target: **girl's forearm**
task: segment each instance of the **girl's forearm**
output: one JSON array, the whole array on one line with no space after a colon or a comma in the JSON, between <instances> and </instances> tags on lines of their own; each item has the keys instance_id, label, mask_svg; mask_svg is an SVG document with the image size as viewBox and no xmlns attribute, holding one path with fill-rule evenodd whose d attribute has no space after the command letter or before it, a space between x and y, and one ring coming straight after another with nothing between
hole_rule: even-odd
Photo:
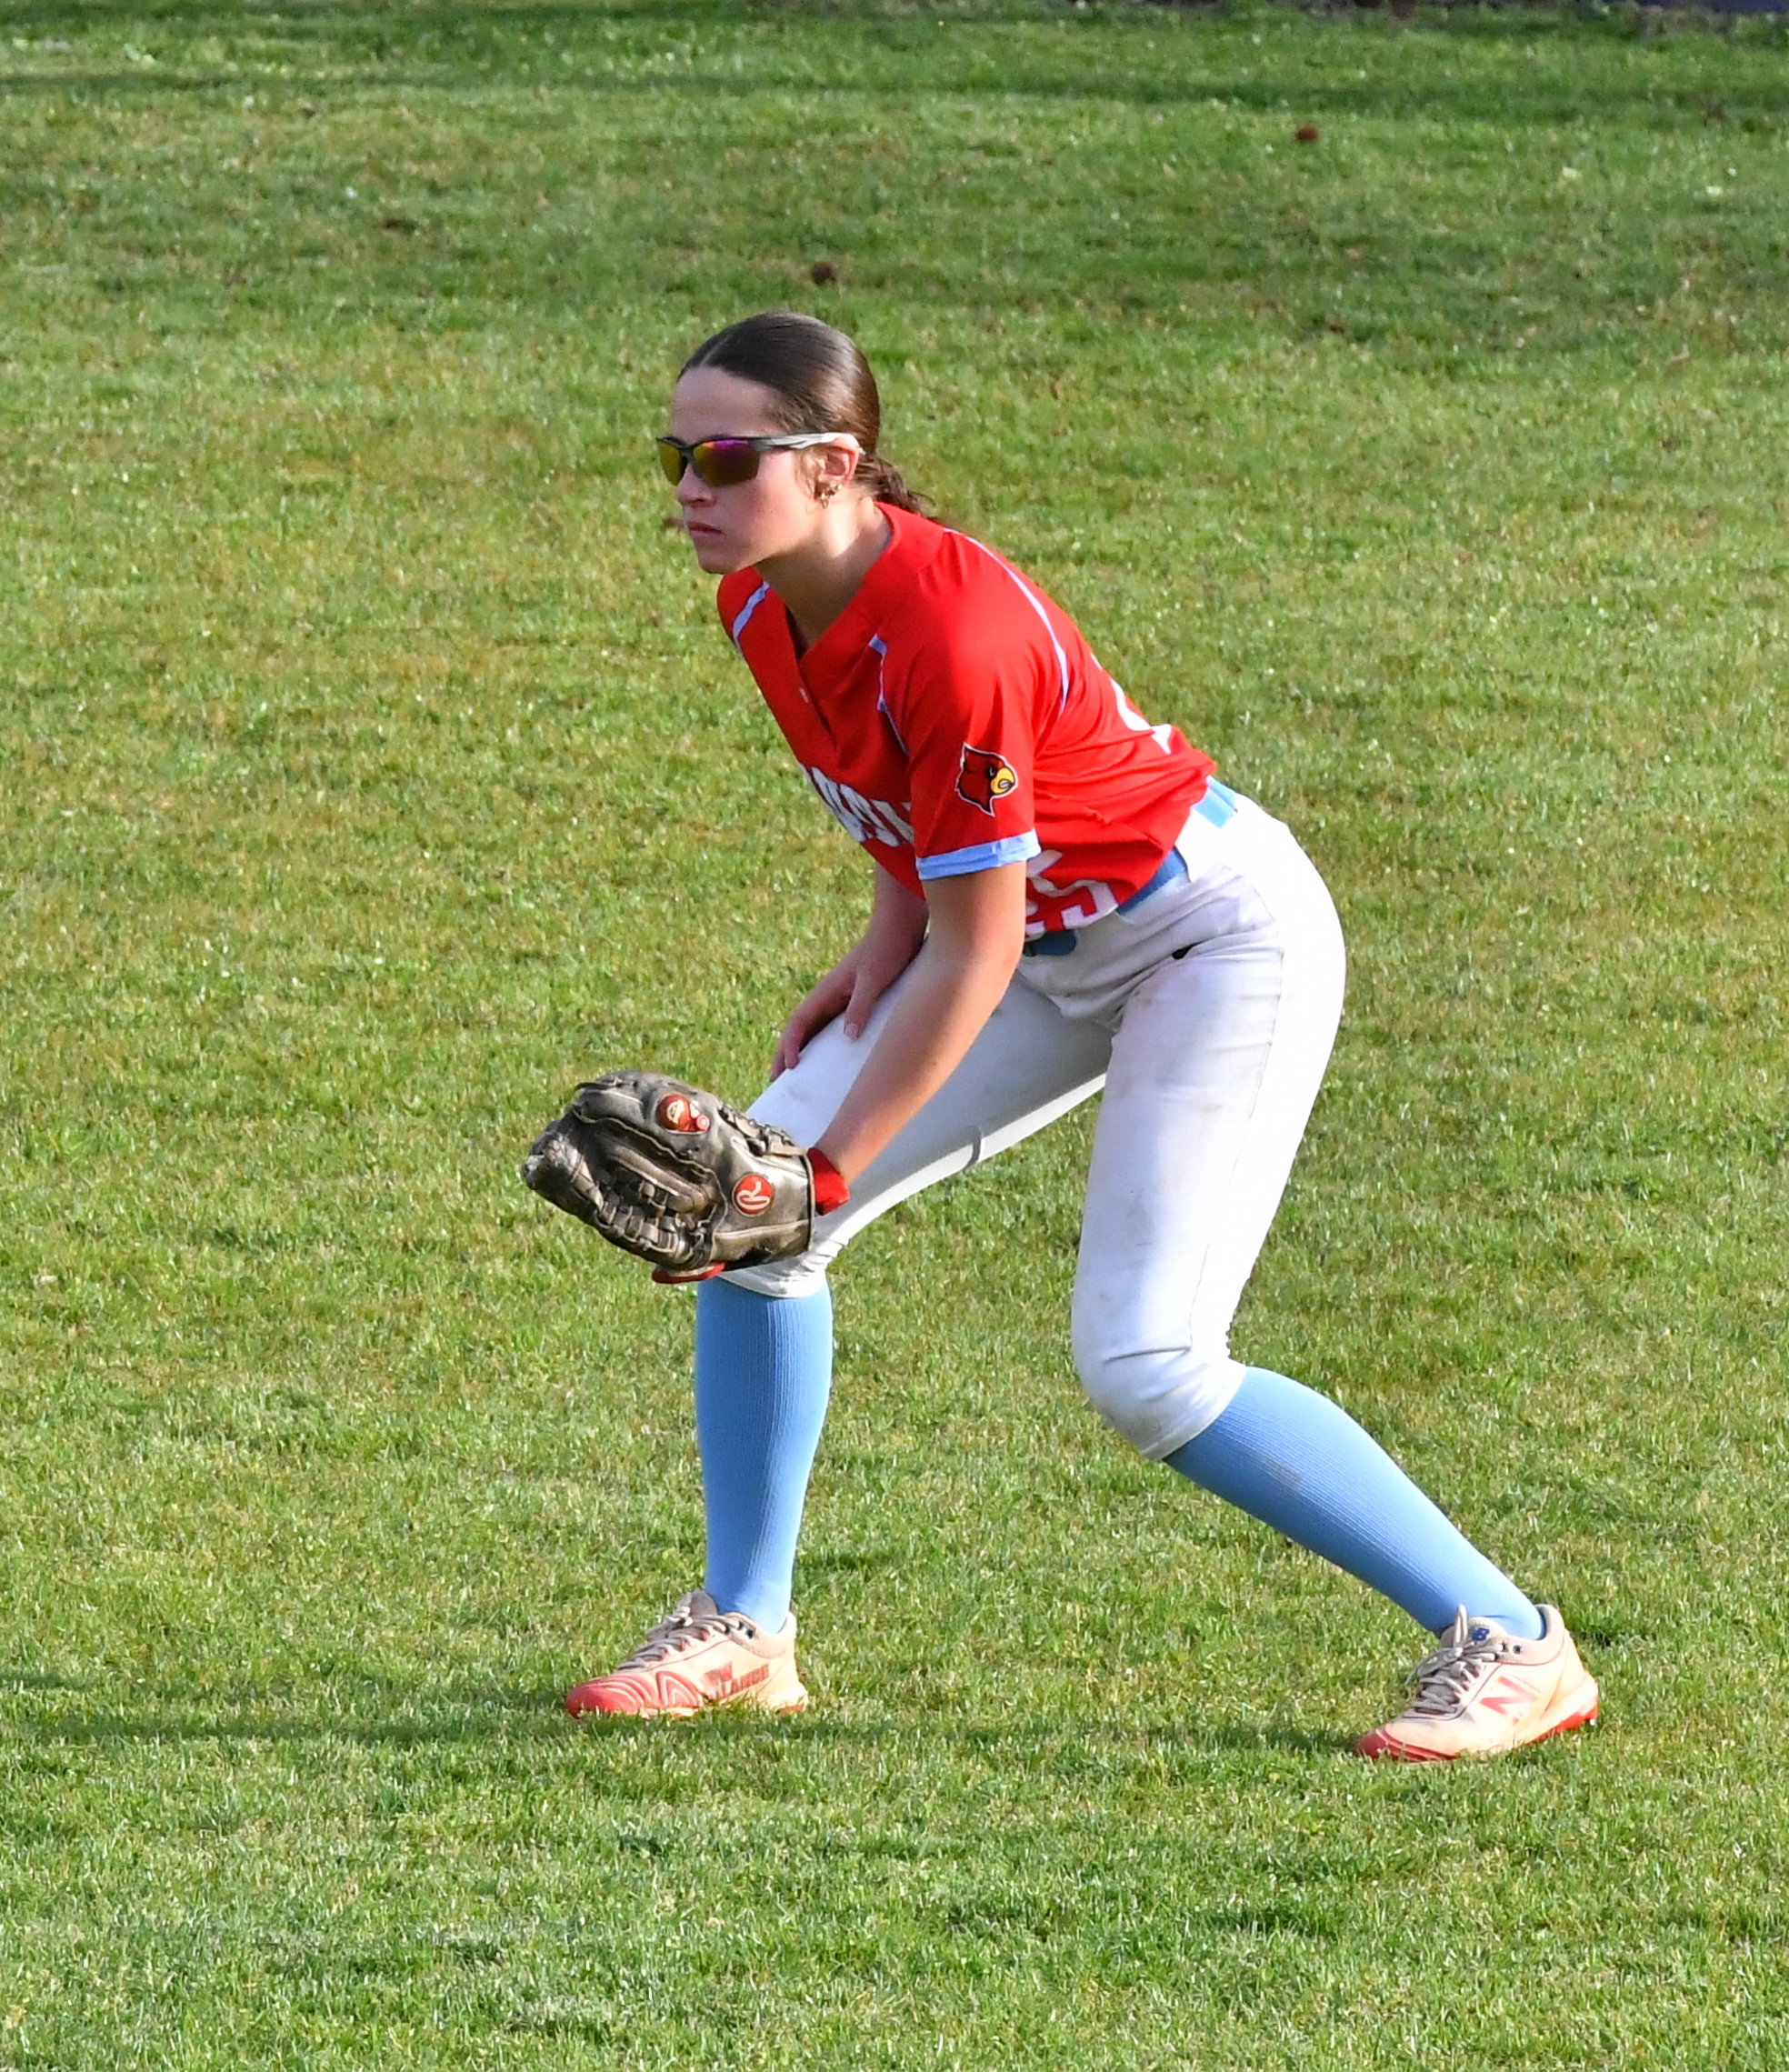
<instances>
[{"instance_id":1,"label":"girl's forearm","mask_svg":"<svg viewBox=\"0 0 1789 2072\"><path fill-rule=\"evenodd\" d=\"M1011 973L984 960L953 955L933 938L920 951L902 996L836 1115L816 1145L849 1182L854 1179L939 1088L961 1061L1005 990Z\"/></svg>"},{"instance_id":2,"label":"girl's forearm","mask_svg":"<svg viewBox=\"0 0 1789 2072\"><path fill-rule=\"evenodd\" d=\"M926 900L908 889L885 869L875 867L872 906L864 938L891 948L904 948L910 957L926 935L929 915Z\"/></svg>"}]
</instances>

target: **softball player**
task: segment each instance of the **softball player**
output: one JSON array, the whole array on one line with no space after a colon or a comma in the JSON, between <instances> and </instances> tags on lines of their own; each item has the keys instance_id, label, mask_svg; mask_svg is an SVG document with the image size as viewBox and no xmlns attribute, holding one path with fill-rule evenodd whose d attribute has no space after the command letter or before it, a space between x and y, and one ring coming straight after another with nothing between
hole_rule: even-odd
<instances>
[{"instance_id":1,"label":"softball player","mask_svg":"<svg viewBox=\"0 0 1789 2072\"><path fill-rule=\"evenodd\" d=\"M1064 612L992 549L929 520L877 448L881 411L872 372L851 340L812 317L769 312L709 338L682 369L660 453L699 566L720 577L720 616L816 792L876 867L865 933L790 1015L757 1113L811 1147L825 1209L807 1253L706 1282L696 1295L695 1403L708 1533L706 1577L619 1667L569 1694L573 1713L679 1713L735 1700L786 1711L804 1705L789 1599L802 1506L831 1386L830 1265L845 1245L894 1204L1013 1145L1102 1088L1071 1318L1075 1364L1093 1404L1135 1447L1387 1595L1440 1639L1417 1667L1410 1707L1359 1741L1362 1754L1426 1759L1504 1750L1593 1720L1598 1695L1562 1621L1481 1555L1342 1408L1294 1381L1232 1356L1228 1326L1278 1205L1328 1058L1343 1003L1344 948L1333 902L1288 829L1215 779L1211 759L1134 709Z\"/></svg>"}]
</instances>

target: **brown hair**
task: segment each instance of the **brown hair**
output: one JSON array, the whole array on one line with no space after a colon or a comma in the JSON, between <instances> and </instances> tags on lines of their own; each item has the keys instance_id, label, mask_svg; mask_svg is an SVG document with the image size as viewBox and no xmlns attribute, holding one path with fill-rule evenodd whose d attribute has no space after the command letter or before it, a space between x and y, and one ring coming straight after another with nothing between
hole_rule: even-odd
<instances>
[{"instance_id":1,"label":"brown hair","mask_svg":"<svg viewBox=\"0 0 1789 2072\"><path fill-rule=\"evenodd\" d=\"M914 513L922 511L922 500L907 487L898 469L876 452L881 425L879 392L866 358L850 337L817 318L793 311L767 311L735 323L707 339L687 358L679 375L710 365L771 391L771 416L778 429L789 432L843 432L855 436L864 451L855 476L877 500Z\"/></svg>"}]
</instances>

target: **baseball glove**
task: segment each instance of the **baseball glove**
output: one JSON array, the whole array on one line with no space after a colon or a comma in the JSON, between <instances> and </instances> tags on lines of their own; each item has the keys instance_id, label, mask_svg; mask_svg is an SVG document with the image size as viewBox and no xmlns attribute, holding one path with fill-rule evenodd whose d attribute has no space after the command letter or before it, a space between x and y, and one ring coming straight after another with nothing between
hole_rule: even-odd
<instances>
[{"instance_id":1,"label":"baseball glove","mask_svg":"<svg viewBox=\"0 0 1789 2072\"><path fill-rule=\"evenodd\" d=\"M590 1224L613 1244L652 1263L661 1281L703 1279L734 1266L755 1266L807 1250L816 1216L842 1204L849 1192L829 1160L804 1151L785 1131L737 1111L716 1097L661 1074L628 1069L579 1086L569 1109L535 1141L520 1172L526 1184L554 1205Z\"/></svg>"}]
</instances>

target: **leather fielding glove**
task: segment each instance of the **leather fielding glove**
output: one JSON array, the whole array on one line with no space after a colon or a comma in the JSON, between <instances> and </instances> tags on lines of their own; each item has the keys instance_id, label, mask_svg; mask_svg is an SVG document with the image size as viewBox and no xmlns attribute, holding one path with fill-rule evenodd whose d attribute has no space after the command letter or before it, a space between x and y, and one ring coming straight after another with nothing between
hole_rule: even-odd
<instances>
[{"instance_id":1,"label":"leather fielding glove","mask_svg":"<svg viewBox=\"0 0 1789 2072\"><path fill-rule=\"evenodd\" d=\"M815 1218L848 1200L849 1188L824 1155L805 1151L784 1130L743 1113L715 1096L658 1073L625 1069L579 1086L568 1109L535 1139L520 1170L525 1182L549 1202L588 1223L611 1243L651 1263L660 1281L693 1280L799 1254L810 1247Z\"/></svg>"}]
</instances>

